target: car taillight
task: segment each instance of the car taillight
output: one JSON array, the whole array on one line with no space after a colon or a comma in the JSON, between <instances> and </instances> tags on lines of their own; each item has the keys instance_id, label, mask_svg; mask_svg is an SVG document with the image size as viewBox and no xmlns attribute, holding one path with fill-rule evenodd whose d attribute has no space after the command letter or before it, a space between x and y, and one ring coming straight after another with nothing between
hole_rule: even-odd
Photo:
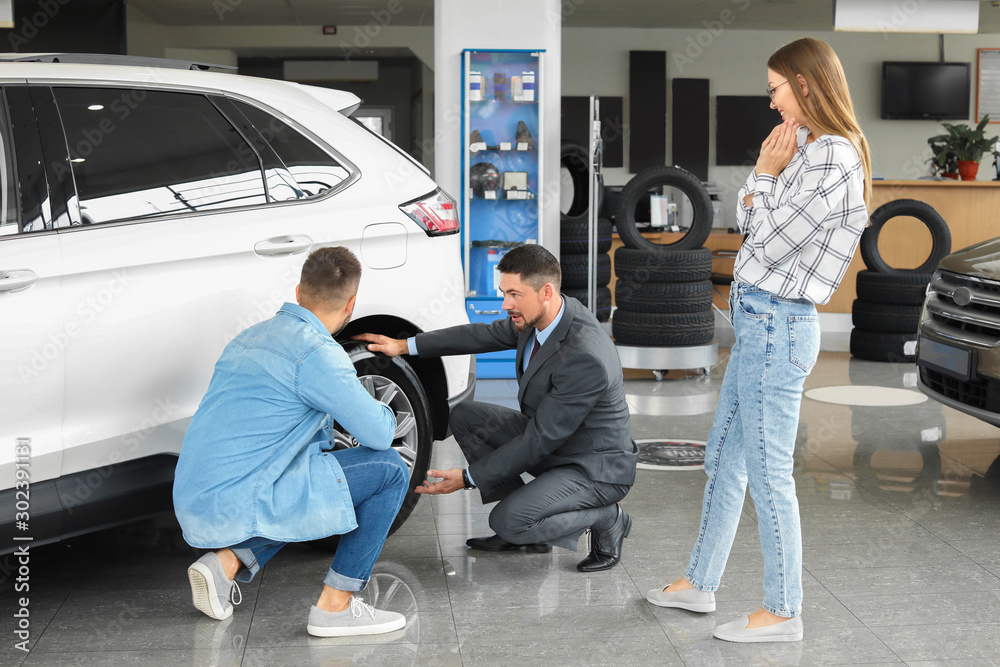
<instances>
[{"instance_id":1,"label":"car taillight","mask_svg":"<svg viewBox=\"0 0 1000 667\"><path fill-rule=\"evenodd\" d=\"M420 198L400 205L400 209L424 229L429 236L435 236L452 234L460 232L460 224L457 205L455 201L439 189L429 195Z\"/></svg>"}]
</instances>

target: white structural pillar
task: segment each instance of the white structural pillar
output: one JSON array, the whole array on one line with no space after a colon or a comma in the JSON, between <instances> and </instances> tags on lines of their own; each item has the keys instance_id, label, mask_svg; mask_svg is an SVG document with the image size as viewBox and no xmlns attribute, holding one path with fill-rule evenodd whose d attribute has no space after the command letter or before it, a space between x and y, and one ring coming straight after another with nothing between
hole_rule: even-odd
<instances>
[{"instance_id":1,"label":"white structural pillar","mask_svg":"<svg viewBox=\"0 0 1000 667\"><path fill-rule=\"evenodd\" d=\"M459 198L461 181L460 166L463 143L461 133L462 49L517 49L544 50L544 77L539 77L537 87L545 114L540 120L543 146L543 163L540 168L540 188L544 188L541 233L544 245L558 257L559 217L561 83L561 41L562 5L560 0L435 0L434 35L435 58L434 175L439 185L455 198Z\"/></svg>"}]
</instances>

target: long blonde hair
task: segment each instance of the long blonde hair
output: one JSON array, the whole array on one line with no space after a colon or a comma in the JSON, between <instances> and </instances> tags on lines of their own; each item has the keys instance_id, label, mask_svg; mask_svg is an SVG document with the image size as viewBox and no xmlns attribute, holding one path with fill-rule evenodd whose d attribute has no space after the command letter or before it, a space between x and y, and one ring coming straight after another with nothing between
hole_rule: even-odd
<instances>
[{"instance_id":1,"label":"long blonde hair","mask_svg":"<svg viewBox=\"0 0 1000 667\"><path fill-rule=\"evenodd\" d=\"M844 137L852 144L861 159L864 172L864 198L867 206L870 200L872 190L870 148L857 120L845 75L838 56L827 43L811 38L801 38L779 49L771 55L767 64L770 69L780 74L790 81L795 81L800 74L808 84L809 98L803 97L800 85L789 85L796 97L804 117L800 120L817 137L826 134Z\"/></svg>"}]
</instances>

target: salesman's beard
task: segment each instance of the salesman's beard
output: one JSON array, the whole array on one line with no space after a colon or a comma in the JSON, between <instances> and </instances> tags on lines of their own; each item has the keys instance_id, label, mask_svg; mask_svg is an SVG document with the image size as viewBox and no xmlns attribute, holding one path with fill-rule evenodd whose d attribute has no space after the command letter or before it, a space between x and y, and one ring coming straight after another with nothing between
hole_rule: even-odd
<instances>
[{"instance_id":1,"label":"salesman's beard","mask_svg":"<svg viewBox=\"0 0 1000 667\"><path fill-rule=\"evenodd\" d=\"M541 313L533 319L529 321L525 319L520 325L514 322L515 330L520 333L528 330L532 328L540 321L544 314L545 313ZM517 315L523 318L523 314L518 313Z\"/></svg>"}]
</instances>

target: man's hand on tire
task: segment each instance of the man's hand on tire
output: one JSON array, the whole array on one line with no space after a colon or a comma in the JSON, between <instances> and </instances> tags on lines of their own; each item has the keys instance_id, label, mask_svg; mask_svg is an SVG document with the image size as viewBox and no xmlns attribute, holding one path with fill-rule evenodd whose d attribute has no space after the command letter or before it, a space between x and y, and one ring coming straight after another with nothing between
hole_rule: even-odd
<instances>
[{"instance_id":1,"label":"man's hand on tire","mask_svg":"<svg viewBox=\"0 0 1000 667\"><path fill-rule=\"evenodd\" d=\"M368 342L366 346L369 351L382 353L388 356L393 357L408 353L408 347L406 339L393 339L383 335L366 333L353 336L353 340Z\"/></svg>"}]
</instances>

